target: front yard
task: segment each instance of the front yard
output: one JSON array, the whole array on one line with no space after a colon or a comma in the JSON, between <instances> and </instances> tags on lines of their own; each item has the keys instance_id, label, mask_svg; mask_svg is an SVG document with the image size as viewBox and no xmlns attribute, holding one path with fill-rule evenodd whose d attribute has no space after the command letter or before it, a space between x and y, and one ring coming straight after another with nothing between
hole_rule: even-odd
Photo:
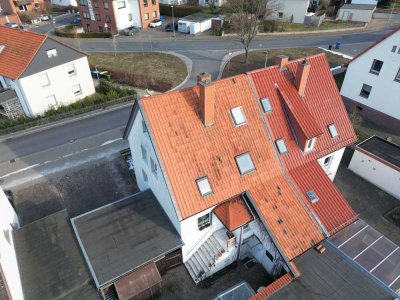
<instances>
[{"instance_id":1,"label":"front yard","mask_svg":"<svg viewBox=\"0 0 400 300\"><path fill-rule=\"evenodd\" d=\"M91 52L88 57L90 65L94 68L95 66L100 70L109 70L113 76L113 80L119 83L133 86L138 88L149 89L161 92L164 92L178 85L185 80L188 73L185 63L179 58L170 54L151 52L127 52L109 53L103 52L101 53Z\"/></svg>"},{"instance_id":2,"label":"front yard","mask_svg":"<svg viewBox=\"0 0 400 300\"><path fill-rule=\"evenodd\" d=\"M278 55L288 55L290 60L301 58L306 56L313 55L320 53L324 53L327 57L330 66L335 67L349 62L349 60L342 57L322 50L317 48L288 48L284 49L269 49L267 55L267 66L274 65L275 57ZM222 77L227 77L239 74L260 68L264 68L266 54L265 51L260 50L258 51L252 51L250 54L250 62L247 64L244 63L244 54L241 54L234 57L231 60L225 67Z\"/></svg>"},{"instance_id":3,"label":"front yard","mask_svg":"<svg viewBox=\"0 0 400 300\"><path fill-rule=\"evenodd\" d=\"M359 28L364 27L365 23L357 22L345 22L338 20L324 20L320 26L318 27L314 25L309 25L296 23L284 22L276 20L265 20L259 28L260 32L291 32L312 31L316 31L333 30L355 28Z\"/></svg>"}]
</instances>

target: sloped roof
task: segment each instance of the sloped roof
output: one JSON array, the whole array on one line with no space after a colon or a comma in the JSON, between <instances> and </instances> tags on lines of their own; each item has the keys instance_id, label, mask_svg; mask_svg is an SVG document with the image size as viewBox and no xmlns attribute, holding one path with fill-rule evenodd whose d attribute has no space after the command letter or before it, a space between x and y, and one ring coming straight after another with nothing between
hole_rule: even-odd
<instances>
[{"instance_id":1,"label":"sloped roof","mask_svg":"<svg viewBox=\"0 0 400 300\"><path fill-rule=\"evenodd\" d=\"M284 138L288 153L279 157L302 193L304 198L306 190L317 190L319 199L318 204L312 205L306 200L307 205L316 213L327 230L332 233L354 219L356 215L342 196L326 176L315 160L342 148L356 141L356 136L333 78L326 58L324 54L319 54L307 58L311 68L303 99L302 100L323 132L317 139L314 150L305 156L297 143L277 90L274 86L275 84L284 89L289 98L297 98L297 91L292 82L293 75L289 77L286 72L280 72L277 66L259 70L249 73L254 84L258 98L269 97L273 110L272 114L264 114L267 125L270 129L273 140ZM288 74L295 74L299 60L295 60L288 63ZM331 138L328 128L329 124L335 124L338 132L338 137L334 139Z\"/></svg>"},{"instance_id":2,"label":"sloped roof","mask_svg":"<svg viewBox=\"0 0 400 300\"><path fill-rule=\"evenodd\" d=\"M232 231L251 221L253 218L241 196L234 197L235 198L225 202L216 207L213 211L224 225L226 226L228 230Z\"/></svg>"},{"instance_id":3,"label":"sloped roof","mask_svg":"<svg viewBox=\"0 0 400 300\"><path fill-rule=\"evenodd\" d=\"M46 35L15 29L0 25L0 45L6 46L0 53L0 75L13 79L17 79L25 70L28 66L41 46L47 38Z\"/></svg>"},{"instance_id":4,"label":"sloped roof","mask_svg":"<svg viewBox=\"0 0 400 300\"><path fill-rule=\"evenodd\" d=\"M291 274L287 273L278 279L261 290L256 294L252 296L249 300L264 300L273 294L287 285L293 281L293 277Z\"/></svg>"},{"instance_id":5,"label":"sloped roof","mask_svg":"<svg viewBox=\"0 0 400 300\"><path fill-rule=\"evenodd\" d=\"M246 191L250 194L260 216L276 239L287 258L292 259L323 239L322 232L308 210L284 175L283 170L276 157L275 149L262 120L246 75L241 75L215 82L215 121L213 126L205 127L198 114L199 98L199 90L197 86L178 91L141 99L139 103L162 164L180 219L184 219L227 200ZM243 176L239 172L234 157L249 152L256 170ZM241 106L247 121L246 125L234 127L228 110ZM203 198L199 192L195 180L207 175L214 193Z\"/></svg>"}]
</instances>

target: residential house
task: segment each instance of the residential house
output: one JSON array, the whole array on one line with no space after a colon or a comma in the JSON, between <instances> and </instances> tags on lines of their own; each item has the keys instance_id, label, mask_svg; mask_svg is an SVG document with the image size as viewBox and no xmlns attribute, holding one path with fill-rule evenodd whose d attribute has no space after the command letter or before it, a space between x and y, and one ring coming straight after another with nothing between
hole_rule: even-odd
<instances>
[{"instance_id":1,"label":"residential house","mask_svg":"<svg viewBox=\"0 0 400 300\"><path fill-rule=\"evenodd\" d=\"M344 4L339 10L337 16L337 20L340 20L346 22L362 22L367 23L371 21L373 15L376 8L376 4Z\"/></svg>"},{"instance_id":2,"label":"residential house","mask_svg":"<svg viewBox=\"0 0 400 300\"><path fill-rule=\"evenodd\" d=\"M93 81L91 77L87 55L45 35L0 26L0 110L10 117L17 117L25 114L30 117L42 114L48 109L62 105L67 105L77 101L95 92Z\"/></svg>"},{"instance_id":3,"label":"residential house","mask_svg":"<svg viewBox=\"0 0 400 300\"><path fill-rule=\"evenodd\" d=\"M400 94L400 29L392 32L366 49L358 55L349 63L344 81L340 92L349 111L358 108L364 118L374 122L387 129L391 132L396 132L400 135L400 112L399 108Z\"/></svg>"},{"instance_id":4,"label":"residential house","mask_svg":"<svg viewBox=\"0 0 400 300\"><path fill-rule=\"evenodd\" d=\"M34 0L30 1L20 0L0 0L0 6L4 12L8 14L25 13L33 13L38 14L46 10L45 4L44 0Z\"/></svg>"},{"instance_id":5,"label":"residential house","mask_svg":"<svg viewBox=\"0 0 400 300\"><path fill-rule=\"evenodd\" d=\"M292 23L299 23L303 25L305 17L307 14L308 7L310 6L310 0L270 0L267 4L267 8L270 12L267 18L270 18Z\"/></svg>"},{"instance_id":6,"label":"residential house","mask_svg":"<svg viewBox=\"0 0 400 300\"><path fill-rule=\"evenodd\" d=\"M82 22L82 26L86 32L96 32L111 31L115 33L122 29L134 26L141 28L147 28L152 21L160 17L158 0L118 0L113 1L107 0L102 1L98 0L78 0L78 7Z\"/></svg>"},{"instance_id":7,"label":"residential house","mask_svg":"<svg viewBox=\"0 0 400 300\"><path fill-rule=\"evenodd\" d=\"M77 7L77 1L75 0L53 0L51 1L52 5L59 6L65 6L70 7L72 6Z\"/></svg>"},{"instance_id":8,"label":"residential house","mask_svg":"<svg viewBox=\"0 0 400 300\"><path fill-rule=\"evenodd\" d=\"M185 0L160 0L159 2L160 4L171 5L179 5L186 4L187 1Z\"/></svg>"},{"instance_id":9,"label":"residential house","mask_svg":"<svg viewBox=\"0 0 400 300\"><path fill-rule=\"evenodd\" d=\"M228 1L226 0L199 0L199 5L202 6L208 6L213 5L215 7L220 7L226 3Z\"/></svg>"},{"instance_id":10,"label":"residential house","mask_svg":"<svg viewBox=\"0 0 400 300\"><path fill-rule=\"evenodd\" d=\"M197 86L164 94L141 99L135 103L124 136L129 142L133 156L134 169L140 190L151 189L183 240L182 258L193 280L197 283L232 263L238 258L251 256L276 278L286 271L295 276L299 275L292 263L293 259L357 219L355 214L328 176L333 179L345 147L356 140L354 133L324 55L318 55L289 62L287 57L279 57L276 66L212 82L209 74L199 74Z\"/></svg>"}]
</instances>

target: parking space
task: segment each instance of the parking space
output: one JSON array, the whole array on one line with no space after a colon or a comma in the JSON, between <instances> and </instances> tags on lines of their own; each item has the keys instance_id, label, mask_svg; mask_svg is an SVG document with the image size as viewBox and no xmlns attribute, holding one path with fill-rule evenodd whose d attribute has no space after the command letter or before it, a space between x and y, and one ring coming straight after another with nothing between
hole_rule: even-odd
<instances>
[{"instance_id":1,"label":"parking space","mask_svg":"<svg viewBox=\"0 0 400 300\"><path fill-rule=\"evenodd\" d=\"M400 292L400 247L392 242L361 219L342 230L329 239L333 244L350 258L357 263L372 275L396 292Z\"/></svg>"}]
</instances>

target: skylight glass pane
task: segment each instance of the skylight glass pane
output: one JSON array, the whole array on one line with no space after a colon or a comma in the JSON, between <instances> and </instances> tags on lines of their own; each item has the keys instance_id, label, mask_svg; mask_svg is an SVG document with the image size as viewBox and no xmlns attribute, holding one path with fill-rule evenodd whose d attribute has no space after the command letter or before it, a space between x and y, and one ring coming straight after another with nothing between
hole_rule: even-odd
<instances>
[{"instance_id":1,"label":"skylight glass pane","mask_svg":"<svg viewBox=\"0 0 400 300\"><path fill-rule=\"evenodd\" d=\"M240 172L242 175L252 171L255 170L255 167L249 154L250 153L245 153L235 157L235 159L237 164Z\"/></svg>"},{"instance_id":2,"label":"skylight glass pane","mask_svg":"<svg viewBox=\"0 0 400 300\"><path fill-rule=\"evenodd\" d=\"M338 134L335 124L332 124L328 126L329 131L332 138L334 138L338 136Z\"/></svg>"},{"instance_id":3,"label":"skylight glass pane","mask_svg":"<svg viewBox=\"0 0 400 300\"><path fill-rule=\"evenodd\" d=\"M235 126L237 126L241 125L246 124L246 119L243 112L242 107L238 107L231 109L231 113Z\"/></svg>"},{"instance_id":4,"label":"skylight glass pane","mask_svg":"<svg viewBox=\"0 0 400 300\"><path fill-rule=\"evenodd\" d=\"M264 111L265 112L267 113L272 112L272 107L269 99L268 98L265 98L261 99L261 101Z\"/></svg>"},{"instance_id":5,"label":"skylight glass pane","mask_svg":"<svg viewBox=\"0 0 400 300\"><path fill-rule=\"evenodd\" d=\"M318 200L318 198L316 194L313 190L306 192L308 198L311 202L312 203L316 203Z\"/></svg>"},{"instance_id":6,"label":"skylight glass pane","mask_svg":"<svg viewBox=\"0 0 400 300\"><path fill-rule=\"evenodd\" d=\"M212 190L207 177L204 177L197 179L196 182L199 189L201 195L204 196L208 195L212 193Z\"/></svg>"},{"instance_id":7,"label":"skylight glass pane","mask_svg":"<svg viewBox=\"0 0 400 300\"><path fill-rule=\"evenodd\" d=\"M278 149L278 151L282 154L286 153L287 152L287 148L283 139L280 139L276 141L276 145Z\"/></svg>"}]
</instances>

